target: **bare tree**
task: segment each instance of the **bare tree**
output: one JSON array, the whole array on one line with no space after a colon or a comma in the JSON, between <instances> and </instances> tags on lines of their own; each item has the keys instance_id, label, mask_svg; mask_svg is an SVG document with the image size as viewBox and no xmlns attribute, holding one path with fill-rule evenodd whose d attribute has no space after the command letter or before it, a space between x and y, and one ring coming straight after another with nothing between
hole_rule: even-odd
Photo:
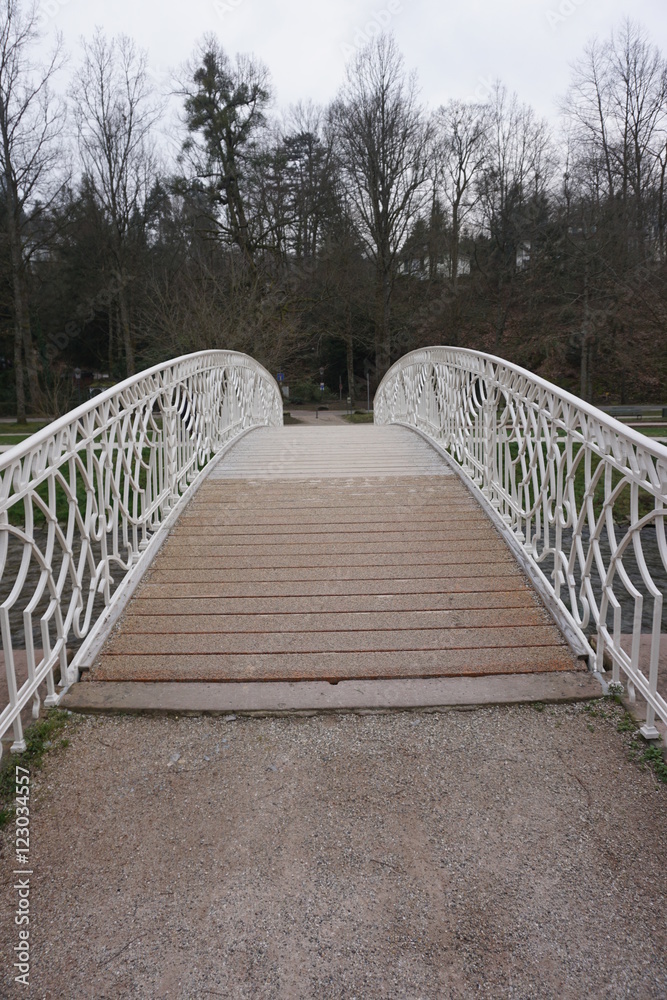
<instances>
[{"instance_id":1,"label":"bare tree","mask_svg":"<svg viewBox=\"0 0 667 1000\"><path fill-rule=\"evenodd\" d=\"M667 122L658 138L657 147L657 174L658 178L657 195L657 212L659 255L660 260L664 262L666 258L666 242L665 237L667 216L666 193L667 167Z\"/></svg>"},{"instance_id":2,"label":"bare tree","mask_svg":"<svg viewBox=\"0 0 667 1000\"><path fill-rule=\"evenodd\" d=\"M576 267L579 283L577 298L582 310L581 331L573 337L580 348L580 380L582 397L591 399L595 356L612 356L616 329L625 323L625 343L634 338L631 315L641 299L644 313L649 307L645 286L660 283L656 269L665 252L664 186L667 161L667 69L663 55L648 42L644 31L628 18L606 42L593 41L573 68L572 82L563 109L570 137L571 165L568 174L566 258Z\"/></svg>"},{"instance_id":3,"label":"bare tree","mask_svg":"<svg viewBox=\"0 0 667 1000\"><path fill-rule=\"evenodd\" d=\"M582 58L574 65L573 76L564 111L579 145L580 163L586 162L590 171L603 181L599 193L604 200L618 199L626 222L641 239L645 231L650 194L660 182L667 127L667 65L659 50L649 43L642 28L627 18L620 30L603 43L596 40L589 44ZM628 230L627 237L633 239L633 234Z\"/></svg>"},{"instance_id":4,"label":"bare tree","mask_svg":"<svg viewBox=\"0 0 667 1000\"><path fill-rule=\"evenodd\" d=\"M610 84L605 50L598 40L593 40L586 48L583 56L574 65L573 78L563 108L564 113L570 122L572 140L578 144L580 156L585 156L594 167L594 174L603 181L597 186L609 199L614 197L616 182L615 161L610 119Z\"/></svg>"},{"instance_id":5,"label":"bare tree","mask_svg":"<svg viewBox=\"0 0 667 1000\"><path fill-rule=\"evenodd\" d=\"M162 110L154 98L149 83L146 54L137 50L132 40L123 34L109 41L99 28L90 42L83 42L84 59L72 85L72 97L83 169L110 226L111 236L109 251L112 272L116 283L118 311L127 375L134 373L134 342L127 288L130 280L129 244L133 229L138 223L155 178L156 166L152 134Z\"/></svg>"},{"instance_id":6,"label":"bare tree","mask_svg":"<svg viewBox=\"0 0 667 1000\"><path fill-rule=\"evenodd\" d=\"M64 124L64 108L52 95L49 84L62 62L59 42L50 60L45 66L34 66L30 60L30 51L38 40L38 13L35 3L25 7L15 0L5 0L0 17L0 181L6 209L5 216L12 282L12 300L14 327L14 359L17 417L20 422L26 419L25 377L26 373L32 407L38 406L40 398L39 371L40 366L31 331L29 288L30 257L38 246L36 235L41 217L62 186L62 179L58 181L58 169L62 164L62 153L57 144Z\"/></svg>"},{"instance_id":7,"label":"bare tree","mask_svg":"<svg viewBox=\"0 0 667 1000\"><path fill-rule=\"evenodd\" d=\"M495 330L495 351L499 350L506 323L514 297L516 272L524 260L534 261L536 256L535 233L536 216L549 188L554 165L550 131L546 123L538 119L530 106L520 103L516 95L508 95L505 87L498 82L490 102L485 167L479 178L480 209L484 230L493 250L497 303Z\"/></svg>"},{"instance_id":8,"label":"bare tree","mask_svg":"<svg viewBox=\"0 0 667 1000\"><path fill-rule=\"evenodd\" d=\"M419 214L427 194L425 186L429 129L417 100L417 89L415 76L406 77L401 56L392 37L382 34L373 39L348 65L346 82L331 109L330 118L337 142L338 153L353 209L353 218L366 252L376 268L376 324L375 343L376 365L379 375L389 367L391 356L390 306L396 271L397 257L411 224Z\"/></svg>"},{"instance_id":9,"label":"bare tree","mask_svg":"<svg viewBox=\"0 0 667 1000\"><path fill-rule=\"evenodd\" d=\"M443 194L451 212L450 249L450 274L453 293L457 293L459 262L459 246L462 226L473 211L479 199L479 189L477 182L487 156L488 134L490 128L489 111L487 106L452 100L445 106L441 106L434 116L434 147L435 189Z\"/></svg>"}]
</instances>

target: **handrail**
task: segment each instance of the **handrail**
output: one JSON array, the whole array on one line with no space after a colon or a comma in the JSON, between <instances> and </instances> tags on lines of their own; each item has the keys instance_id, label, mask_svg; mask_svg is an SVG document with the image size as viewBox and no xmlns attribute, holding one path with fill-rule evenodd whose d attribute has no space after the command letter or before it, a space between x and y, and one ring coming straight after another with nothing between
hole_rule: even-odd
<instances>
[{"instance_id":1,"label":"handrail","mask_svg":"<svg viewBox=\"0 0 667 1000\"><path fill-rule=\"evenodd\" d=\"M46 705L55 705L100 645L182 507L188 501L214 459L242 434L256 426L282 424L282 398L277 384L267 370L247 355L226 351L206 351L180 357L129 378L64 415L0 456L0 626L9 700L0 713L0 738L13 725L13 751L25 749L21 713L30 701L36 718L41 704L40 686L46 682ZM25 677L17 671L18 651L25 645ZM58 690L53 672L60 669Z\"/></svg>"},{"instance_id":2,"label":"handrail","mask_svg":"<svg viewBox=\"0 0 667 1000\"><path fill-rule=\"evenodd\" d=\"M601 672L610 658L613 682L619 685L622 671L632 700L638 691L647 702L646 722L641 731L648 738L657 738L656 715L667 724L667 693L657 690L661 637L666 631L664 599L667 588L667 540L664 532L667 503L667 448L564 390L518 366L488 354L451 347L430 347L407 354L389 369L378 388L374 403L375 423L399 423L414 429L436 444L490 512L511 543L567 633L588 657L591 668Z\"/></svg>"}]
</instances>

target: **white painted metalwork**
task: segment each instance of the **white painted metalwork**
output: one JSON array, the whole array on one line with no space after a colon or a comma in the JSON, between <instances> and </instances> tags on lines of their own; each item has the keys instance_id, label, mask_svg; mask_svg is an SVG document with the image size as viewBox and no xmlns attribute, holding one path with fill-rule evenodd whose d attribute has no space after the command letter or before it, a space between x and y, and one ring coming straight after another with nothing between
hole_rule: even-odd
<instances>
[{"instance_id":1,"label":"white painted metalwork","mask_svg":"<svg viewBox=\"0 0 667 1000\"><path fill-rule=\"evenodd\" d=\"M615 684L624 674L632 700L638 691L647 703L647 719L642 731L647 738L657 738L656 715L667 724L667 691L659 692L658 669L661 635L667 634L664 601L667 588L667 543L665 533L667 497L667 448L526 370L491 355L449 347L433 347L406 354L385 374L374 401L375 423L399 423L414 428L438 446L486 506L540 588L569 638L588 656L591 668L600 671L610 658Z\"/></svg>"},{"instance_id":2,"label":"white painted metalwork","mask_svg":"<svg viewBox=\"0 0 667 1000\"><path fill-rule=\"evenodd\" d=\"M0 715L0 737L13 725L13 751L25 749L20 715L31 701L35 718L39 712L39 686L46 683L46 705L55 705L68 685L78 679L80 667L100 644L184 504L190 498L211 462L232 442L252 427L282 425L282 398L276 382L262 366L244 354L212 350L182 357L138 374L65 415L0 457L0 625L9 698ZM25 663L24 677L17 673L17 660ZM53 670L60 670L58 687Z\"/></svg>"}]
</instances>

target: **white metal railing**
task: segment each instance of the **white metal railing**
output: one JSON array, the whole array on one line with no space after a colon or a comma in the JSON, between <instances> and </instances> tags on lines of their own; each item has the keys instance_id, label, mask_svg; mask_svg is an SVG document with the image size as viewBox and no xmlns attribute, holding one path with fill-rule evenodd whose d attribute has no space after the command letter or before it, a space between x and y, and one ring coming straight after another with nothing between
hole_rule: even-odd
<instances>
[{"instance_id":1,"label":"white metal railing","mask_svg":"<svg viewBox=\"0 0 667 1000\"><path fill-rule=\"evenodd\" d=\"M0 624L8 697L0 715L0 738L13 725L13 751L25 749L20 711L32 701L33 715L39 714L41 685L46 683L46 704L56 704L66 687L78 678L80 666L93 656L163 539L169 527L206 472L207 466L229 443L254 426L282 424L282 398L276 382L262 366L244 354L210 350L182 357L139 373L75 409L0 456ZM53 670L60 672L58 689Z\"/></svg>"},{"instance_id":2,"label":"white metal railing","mask_svg":"<svg viewBox=\"0 0 667 1000\"><path fill-rule=\"evenodd\" d=\"M486 506L518 554L575 647L589 657L589 665L600 672L610 658L615 684L624 673L631 700L639 692L647 702L647 716L642 731L648 738L656 738L655 715L667 723L667 691L659 691L658 667L663 637L663 656L667 639L664 600L667 589L667 543L665 533L667 497L667 448L526 370L491 355L449 347L432 347L407 354L388 371L377 390L374 403L375 423L399 423L414 428L437 445Z\"/></svg>"}]
</instances>

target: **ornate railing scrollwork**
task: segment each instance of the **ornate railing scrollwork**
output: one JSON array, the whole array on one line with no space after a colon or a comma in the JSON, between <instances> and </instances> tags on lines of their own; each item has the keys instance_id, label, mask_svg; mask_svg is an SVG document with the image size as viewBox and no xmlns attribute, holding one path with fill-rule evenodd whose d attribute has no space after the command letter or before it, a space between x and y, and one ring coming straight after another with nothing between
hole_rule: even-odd
<instances>
[{"instance_id":1,"label":"ornate railing scrollwork","mask_svg":"<svg viewBox=\"0 0 667 1000\"><path fill-rule=\"evenodd\" d=\"M667 723L667 691L659 691L659 658L665 655L667 571L665 523L667 500L667 447L609 417L598 409L521 368L490 355L457 348L435 347L406 354L388 371L377 390L374 403L375 423L398 423L414 428L436 444L486 505L514 546L569 636L574 636L595 670L610 660L615 684L624 676L632 699L639 693L647 702L645 737L656 738L655 717Z\"/></svg>"},{"instance_id":2,"label":"ornate railing scrollwork","mask_svg":"<svg viewBox=\"0 0 667 1000\"><path fill-rule=\"evenodd\" d=\"M78 678L80 668L103 638L183 504L188 500L210 464L230 442L252 427L282 424L282 398L276 382L260 364L242 353L209 351L185 356L135 375L58 419L0 457L0 627L8 696L0 714L0 738L13 726L13 751L25 748L20 712L32 702L33 716L39 714L41 685L46 685L46 704L56 704L65 688Z\"/></svg>"}]
</instances>

